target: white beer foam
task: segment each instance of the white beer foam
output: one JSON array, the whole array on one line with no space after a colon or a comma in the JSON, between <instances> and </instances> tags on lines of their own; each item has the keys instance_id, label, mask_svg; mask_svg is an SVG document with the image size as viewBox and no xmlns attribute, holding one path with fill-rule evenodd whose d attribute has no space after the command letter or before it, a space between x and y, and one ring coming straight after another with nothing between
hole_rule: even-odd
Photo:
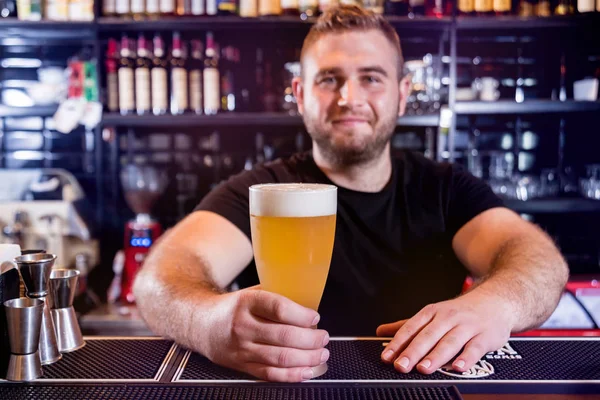
<instances>
[{"instance_id":1,"label":"white beer foam","mask_svg":"<svg viewBox=\"0 0 600 400\"><path fill-rule=\"evenodd\" d=\"M320 216L335 215L337 211L337 187L332 185L320 184L292 183L284 184L263 184L251 186L249 190L249 200L250 214L256 216L301 217L313 217Z\"/></svg>"}]
</instances>

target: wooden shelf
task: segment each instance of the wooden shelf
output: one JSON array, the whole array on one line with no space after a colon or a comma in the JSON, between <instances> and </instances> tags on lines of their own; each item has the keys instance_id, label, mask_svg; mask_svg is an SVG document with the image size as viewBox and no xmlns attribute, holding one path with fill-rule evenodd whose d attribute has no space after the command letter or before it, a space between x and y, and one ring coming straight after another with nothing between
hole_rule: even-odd
<instances>
[{"instance_id":1,"label":"wooden shelf","mask_svg":"<svg viewBox=\"0 0 600 400\"><path fill-rule=\"evenodd\" d=\"M552 113L596 112L600 112L600 101L564 101L566 102L547 100L532 100L519 103L512 101L506 101L484 102L480 101L466 102L457 102L455 109L457 114L468 114L472 115L479 114L529 114Z\"/></svg>"}]
</instances>

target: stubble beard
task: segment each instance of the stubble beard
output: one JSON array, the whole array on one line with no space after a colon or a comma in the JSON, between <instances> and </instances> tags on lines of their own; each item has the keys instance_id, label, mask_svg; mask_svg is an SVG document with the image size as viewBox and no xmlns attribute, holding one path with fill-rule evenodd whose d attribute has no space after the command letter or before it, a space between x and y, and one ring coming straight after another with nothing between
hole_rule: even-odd
<instances>
[{"instance_id":1,"label":"stubble beard","mask_svg":"<svg viewBox=\"0 0 600 400\"><path fill-rule=\"evenodd\" d=\"M385 118L379 125L375 127L374 138L368 138L365 144L361 148L351 147L336 147L332 140L333 136L331 132L323 129L317 120L305 114L303 117L304 123L309 134L319 148L321 154L330 164L340 168L357 166L371 162L381 156L392 137L396 126L397 120L396 115Z\"/></svg>"}]
</instances>

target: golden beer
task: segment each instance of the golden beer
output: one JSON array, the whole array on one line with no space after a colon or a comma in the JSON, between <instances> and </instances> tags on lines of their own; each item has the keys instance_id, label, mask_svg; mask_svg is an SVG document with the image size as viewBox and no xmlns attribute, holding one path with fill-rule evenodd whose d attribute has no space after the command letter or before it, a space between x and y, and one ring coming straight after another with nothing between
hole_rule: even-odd
<instances>
[{"instance_id":1,"label":"golden beer","mask_svg":"<svg viewBox=\"0 0 600 400\"><path fill-rule=\"evenodd\" d=\"M323 293L329 270L334 242L337 206L337 189L334 185L311 184L267 184L251 186L250 191L250 211L252 240L255 260L262 289L283 295L301 305L317 310Z\"/></svg>"}]
</instances>

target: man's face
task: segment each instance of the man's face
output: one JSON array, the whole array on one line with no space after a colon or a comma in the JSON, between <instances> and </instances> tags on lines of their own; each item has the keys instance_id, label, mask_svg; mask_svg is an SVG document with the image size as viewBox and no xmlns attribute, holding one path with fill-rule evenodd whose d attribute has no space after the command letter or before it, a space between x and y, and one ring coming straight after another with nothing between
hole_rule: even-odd
<instances>
[{"instance_id":1,"label":"man's face","mask_svg":"<svg viewBox=\"0 0 600 400\"><path fill-rule=\"evenodd\" d=\"M308 132L325 157L338 165L351 165L374 159L384 151L394 130L398 116L403 115L408 84L398 82L397 53L392 45L382 33L375 30L324 34L309 48L304 57L302 77L294 80L293 86L298 102L299 111L302 115Z\"/></svg>"}]
</instances>

